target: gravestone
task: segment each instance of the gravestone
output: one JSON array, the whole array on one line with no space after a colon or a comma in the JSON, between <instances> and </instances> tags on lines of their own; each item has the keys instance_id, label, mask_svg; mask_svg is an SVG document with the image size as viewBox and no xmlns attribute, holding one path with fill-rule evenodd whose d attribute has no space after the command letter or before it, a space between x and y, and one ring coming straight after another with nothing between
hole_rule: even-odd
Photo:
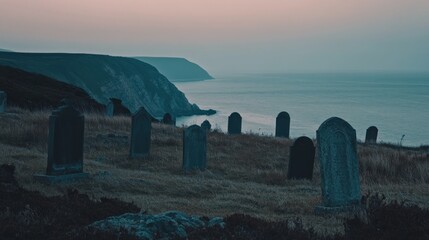
<instances>
[{"instance_id":1,"label":"gravestone","mask_svg":"<svg viewBox=\"0 0 429 240\"><path fill-rule=\"evenodd\" d=\"M110 117L122 115L125 116L130 116L131 114L130 110L123 105L121 99L114 98L110 98L109 101L109 102L106 107L106 115Z\"/></svg>"},{"instance_id":2,"label":"gravestone","mask_svg":"<svg viewBox=\"0 0 429 240\"><path fill-rule=\"evenodd\" d=\"M174 116L169 113L165 113L161 122L164 124L175 126L176 124L176 120Z\"/></svg>"},{"instance_id":3,"label":"gravestone","mask_svg":"<svg viewBox=\"0 0 429 240\"><path fill-rule=\"evenodd\" d=\"M207 120L203 121L203 123L201 124L201 128L202 128L207 131L210 131L211 129L211 125L209 121Z\"/></svg>"},{"instance_id":4,"label":"gravestone","mask_svg":"<svg viewBox=\"0 0 429 240\"><path fill-rule=\"evenodd\" d=\"M315 148L311 139L307 137L303 136L295 140L294 144L290 148L290 156L288 168L287 179L304 179L311 180L313 175L314 158L315 154Z\"/></svg>"},{"instance_id":5,"label":"gravestone","mask_svg":"<svg viewBox=\"0 0 429 240\"><path fill-rule=\"evenodd\" d=\"M7 96L6 92L2 91L0 91L0 113L4 113L6 110L7 100Z\"/></svg>"},{"instance_id":6,"label":"gravestone","mask_svg":"<svg viewBox=\"0 0 429 240\"><path fill-rule=\"evenodd\" d=\"M349 123L342 119L337 117L332 117L322 123L317 131L317 148L320 165L322 197L323 201L321 206L316 207L315 214L324 214L344 212L351 212L360 208L361 193L360 189L359 170L356 146L356 132Z\"/></svg>"},{"instance_id":7,"label":"gravestone","mask_svg":"<svg viewBox=\"0 0 429 240\"><path fill-rule=\"evenodd\" d=\"M114 103L110 100L106 107L106 115L110 117L113 117L114 115L114 107L115 109Z\"/></svg>"},{"instance_id":8,"label":"gravestone","mask_svg":"<svg viewBox=\"0 0 429 240\"><path fill-rule=\"evenodd\" d=\"M234 112L229 116L228 121L228 134L241 134L242 122L242 118L239 113L235 112Z\"/></svg>"},{"instance_id":9,"label":"gravestone","mask_svg":"<svg viewBox=\"0 0 429 240\"><path fill-rule=\"evenodd\" d=\"M66 100L61 102L65 104L65 105L60 106L57 110L53 111L49 119L48 155L46 175L35 175L36 179L47 182L55 182L64 181L82 178L88 176L88 174L83 172L83 154L84 132L84 116L78 111L72 107L71 102Z\"/></svg>"},{"instance_id":10,"label":"gravestone","mask_svg":"<svg viewBox=\"0 0 429 240\"><path fill-rule=\"evenodd\" d=\"M365 143L370 144L375 144L377 140L378 131L377 127L373 126L370 126L366 131Z\"/></svg>"},{"instance_id":11,"label":"gravestone","mask_svg":"<svg viewBox=\"0 0 429 240\"><path fill-rule=\"evenodd\" d=\"M132 117L131 137L130 144L130 158L139 158L148 156L150 152L151 134L151 120L152 118L150 114L146 111L144 107L141 107Z\"/></svg>"},{"instance_id":12,"label":"gravestone","mask_svg":"<svg viewBox=\"0 0 429 240\"><path fill-rule=\"evenodd\" d=\"M275 136L278 137L289 138L290 126L290 115L286 112L282 111L284 112L280 112L276 118L276 123Z\"/></svg>"},{"instance_id":13,"label":"gravestone","mask_svg":"<svg viewBox=\"0 0 429 240\"><path fill-rule=\"evenodd\" d=\"M197 125L192 125L184 130L183 135L183 163L182 167L185 172L196 169L205 170L207 166L206 154L207 142L207 136L206 131Z\"/></svg>"}]
</instances>

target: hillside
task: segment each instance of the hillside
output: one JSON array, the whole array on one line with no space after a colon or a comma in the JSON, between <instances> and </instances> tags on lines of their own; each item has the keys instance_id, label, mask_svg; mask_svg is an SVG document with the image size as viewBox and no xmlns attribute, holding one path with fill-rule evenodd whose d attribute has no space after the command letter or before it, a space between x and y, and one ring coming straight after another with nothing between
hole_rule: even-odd
<instances>
[{"instance_id":1,"label":"hillside","mask_svg":"<svg viewBox=\"0 0 429 240\"><path fill-rule=\"evenodd\" d=\"M38 73L83 89L93 98L98 102L102 104L107 104L110 98L114 98L121 99L123 103L131 112L135 112L139 107L143 106L155 117L162 117L164 113L169 112L177 116L200 114L206 114L209 112L200 110L197 105L189 103L184 94L175 87L166 77L159 73L156 68L148 64L132 58L116 57L104 55L86 54L48 53L30 53L0 52L0 65L5 65L24 70L29 72Z\"/></svg>"},{"instance_id":2,"label":"hillside","mask_svg":"<svg viewBox=\"0 0 429 240\"><path fill-rule=\"evenodd\" d=\"M69 84L64 83L39 74L30 73L19 69L5 66L0 66L0 90L5 91L7 94L8 105L17 106L22 108L36 110L38 109L53 108L57 107L63 98L68 98L74 101L79 108L92 111L104 111L105 107L94 100L82 89Z\"/></svg>"},{"instance_id":3,"label":"hillside","mask_svg":"<svg viewBox=\"0 0 429 240\"><path fill-rule=\"evenodd\" d=\"M152 65L156 68L171 81L197 81L202 80L213 79L213 77L209 75L209 73L200 66L195 63L191 62L184 58L168 57L134 57L137 59Z\"/></svg>"},{"instance_id":4,"label":"hillside","mask_svg":"<svg viewBox=\"0 0 429 240\"><path fill-rule=\"evenodd\" d=\"M0 48L0 52L12 52L9 50Z\"/></svg>"},{"instance_id":5,"label":"hillside","mask_svg":"<svg viewBox=\"0 0 429 240\"><path fill-rule=\"evenodd\" d=\"M0 115L0 164L13 163L16 167L17 182L27 190L38 191L47 196L56 196L65 194L72 187L96 200L106 197L133 203L149 214L155 214L172 210L182 211L186 213L211 217L218 216L227 216L237 213L272 221L301 218L304 228L312 227L319 233L325 234L344 233L344 219L341 215L328 218L314 214L314 209L321 201L319 161L316 155L313 180L286 180L289 157L289 147L293 144L293 140L247 134L232 136L217 132L208 132L207 155L208 167L206 171L186 174L182 170L183 129L152 123L151 157L137 161L128 159L131 122L129 117L109 117L93 114L85 114L84 171L90 173L91 177L88 181L59 185L45 185L34 181L32 176L36 173L42 173L46 170L48 119L50 112L32 112L19 109L11 109L11 114ZM389 202L393 200L403 201L407 204L415 204L426 209L429 207L429 161L426 148L396 149L385 146L358 144L358 153L362 193L370 192L384 194Z\"/></svg>"}]
</instances>

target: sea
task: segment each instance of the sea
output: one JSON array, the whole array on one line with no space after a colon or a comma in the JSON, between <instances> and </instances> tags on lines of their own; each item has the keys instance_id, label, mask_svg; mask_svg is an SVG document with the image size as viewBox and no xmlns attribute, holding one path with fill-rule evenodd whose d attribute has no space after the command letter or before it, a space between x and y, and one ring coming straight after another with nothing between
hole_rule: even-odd
<instances>
[{"instance_id":1,"label":"sea","mask_svg":"<svg viewBox=\"0 0 429 240\"><path fill-rule=\"evenodd\" d=\"M200 125L205 119L209 120L213 128L226 132L228 117L232 112L238 112L242 117L242 131L246 133L273 136L275 129L275 119L279 112L284 111L289 112L291 119L290 132L291 138L305 136L316 138L316 131L325 120L334 116L342 118L351 124L356 131L358 140L364 141L367 127L374 126L378 127L378 142L400 144L404 146L414 146L429 145L429 73L310 73L266 74L234 74L219 76L211 80L188 82L174 82L178 89L184 92L189 101L196 104L203 109L213 109L218 112L214 115L181 117L177 119L177 126Z\"/></svg>"}]
</instances>

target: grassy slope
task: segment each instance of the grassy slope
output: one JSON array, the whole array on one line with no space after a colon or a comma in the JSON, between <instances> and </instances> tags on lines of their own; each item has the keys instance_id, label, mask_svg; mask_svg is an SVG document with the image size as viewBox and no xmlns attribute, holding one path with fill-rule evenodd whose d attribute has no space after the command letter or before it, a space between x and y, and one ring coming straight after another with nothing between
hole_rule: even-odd
<instances>
[{"instance_id":1,"label":"grassy slope","mask_svg":"<svg viewBox=\"0 0 429 240\"><path fill-rule=\"evenodd\" d=\"M130 119L126 117L107 118L99 115L86 115L85 136L85 171L91 173L92 178L88 182L49 186L33 182L32 174L45 172L47 153L47 132L49 112L29 112L18 109L11 109L12 113L0 116L0 163L14 163L17 168L17 179L24 188L31 190L37 190L49 195L65 194L67 188L72 187L97 199L101 197L111 197L133 202L150 213L156 213L174 209L193 214L213 216L219 215L223 216L235 213L244 213L257 217L272 220L301 217L305 225L315 227L318 231L331 233L344 231L341 217L324 218L313 215L313 209L321 200L319 164L316 158L315 175L313 181L286 181L285 176L287 171L289 148L293 141L252 135L230 136L220 133L210 133L208 137L208 171L185 175L181 170L182 148L182 129L154 124L152 134L152 153L150 158L145 160L128 160L129 147L127 138L130 130ZM395 199L417 204L424 207L429 207L429 160L426 152L422 150L397 150L386 147L358 145L362 187L363 192L370 191L384 193L388 199Z\"/></svg>"}]
</instances>

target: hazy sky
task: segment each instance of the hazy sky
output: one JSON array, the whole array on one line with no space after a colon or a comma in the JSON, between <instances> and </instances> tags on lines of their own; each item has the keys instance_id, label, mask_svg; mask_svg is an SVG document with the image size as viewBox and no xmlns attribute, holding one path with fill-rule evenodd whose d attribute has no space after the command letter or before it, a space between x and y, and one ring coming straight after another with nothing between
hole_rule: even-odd
<instances>
[{"instance_id":1,"label":"hazy sky","mask_svg":"<svg viewBox=\"0 0 429 240\"><path fill-rule=\"evenodd\" d=\"M429 0L151 0L0 0L0 47L17 51L62 52L83 52L130 56L144 55L151 56L182 56L198 63L214 74L229 72L354 71L381 70L412 71L429 71Z\"/></svg>"}]
</instances>

